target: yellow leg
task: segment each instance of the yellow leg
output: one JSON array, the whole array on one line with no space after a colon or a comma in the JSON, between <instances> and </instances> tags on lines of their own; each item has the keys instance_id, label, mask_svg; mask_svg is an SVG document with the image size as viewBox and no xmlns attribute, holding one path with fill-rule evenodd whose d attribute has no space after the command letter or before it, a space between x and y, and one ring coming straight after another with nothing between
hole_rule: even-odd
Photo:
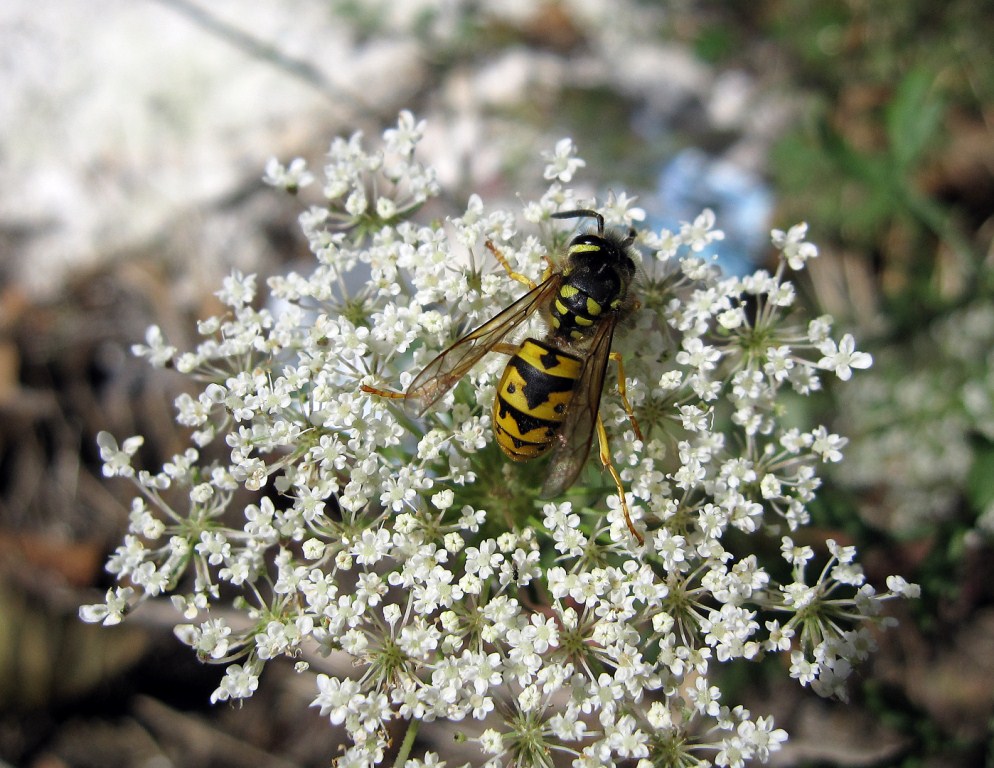
<instances>
[{"instance_id":1,"label":"yellow leg","mask_svg":"<svg viewBox=\"0 0 994 768\"><path fill-rule=\"evenodd\" d=\"M601 418L598 414L597 421L597 429L599 445L599 457L603 465L610 473L616 485L626 524L640 545L644 545L644 538L636 529L630 515L626 500L626 494L620 477L611 460L607 435Z\"/></svg>"},{"instance_id":2,"label":"yellow leg","mask_svg":"<svg viewBox=\"0 0 994 768\"><path fill-rule=\"evenodd\" d=\"M536 284L523 274L514 271L506 257L491 241L487 240L484 244L508 273L511 278L526 285L530 289L536 288ZM385 398L394 399L410 399L410 394L393 390L374 387L364 384L359 387L363 392ZM502 343L492 346L489 351L512 356L518 352L518 346L513 344ZM544 281L551 273L552 267L549 263L543 276Z\"/></svg>"},{"instance_id":3,"label":"yellow leg","mask_svg":"<svg viewBox=\"0 0 994 768\"><path fill-rule=\"evenodd\" d=\"M634 415L632 406L627 396L627 392L623 362L621 354L617 352L610 352L610 358L616 362L618 370L618 389L625 409L637 438L640 441L645 441Z\"/></svg>"},{"instance_id":4,"label":"yellow leg","mask_svg":"<svg viewBox=\"0 0 994 768\"><path fill-rule=\"evenodd\" d=\"M522 283L531 289L536 287L536 283L531 280L526 276L513 270L505 255L494 245L492 241L487 240L484 245L491 252L495 258L504 268L512 279ZM542 278L543 281L550 276L553 268L551 264L547 263L547 266Z\"/></svg>"},{"instance_id":5,"label":"yellow leg","mask_svg":"<svg viewBox=\"0 0 994 768\"><path fill-rule=\"evenodd\" d=\"M394 399L406 399L407 397L406 393L398 392L393 390L376 388L365 384L360 386L360 390L366 393L376 395L380 397Z\"/></svg>"},{"instance_id":6,"label":"yellow leg","mask_svg":"<svg viewBox=\"0 0 994 768\"><path fill-rule=\"evenodd\" d=\"M359 389L363 392L385 398L394 399L409 399L411 394L393 390L374 387L366 384L362 384ZM509 356L514 356L519 351L519 345L506 343L499 343L492 346L488 351Z\"/></svg>"}]
</instances>

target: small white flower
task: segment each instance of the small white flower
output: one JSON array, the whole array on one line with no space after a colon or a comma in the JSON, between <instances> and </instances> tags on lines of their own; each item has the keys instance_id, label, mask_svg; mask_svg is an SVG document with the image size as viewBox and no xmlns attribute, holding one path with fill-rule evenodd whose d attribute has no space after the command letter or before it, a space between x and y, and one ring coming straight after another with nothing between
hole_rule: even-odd
<instances>
[{"instance_id":1,"label":"small white flower","mask_svg":"<svg viewBox=\"0 0 994 768\"><path fill-rule=\"evenodd\" d=\"M258 673L249 665L232 664L225 669L225 676L219 686L211 695L211 703L233 699L242 699L251 697L258 687L259 682Z\"/></svg>"},{"instance_id":2,"label":"small white flower","mask_svg":"<svg viewBox=\"0 0 994 768\"><path fill-rule=\"evenodd\" d=\"M376 212L378 217L383 220L389 220L397 215L397 205L392 199L385 197L378 197L376 201Z\"/></svg>"},{"instance_id":3,"label":"small white flower","mask_svg":"<svg viewBox=\"0 0 994 768\"><path fill-rule=\"evenodd\" d=\"M686 338L684 342L682 351L678 352L675 359L678 364L693 368L699 371L712 371L721 356L720 350L706 344L699 338Z\"/></svg>"},{"instance_id":4,"label":"small white flower","mask_svg":"<svg viewBox=\"0 0 994 768\"><path fill-rule=\"evenodd\" d=\"M719 313L718 318L719 323L725 330L734 330L741 327L745 321L745 311L743 307L737 306Z\"/></svg>"},{"instance_id":5,"label":"small white flower","mask_svg":"<svg viewBox=\"0 0 994 768\"><path fill-rule=\"evenodd\" d=\"M266 163L263 182L270 186L281 187L292 194L312 183L315 177L307 168L306 160L299 157L293 159L289 166L284 166L277 158L273 157Z\"/></svg>"},{"instance_id":6,"label":"small white flower","mask_svg":"<svg viewBox=\"0 0 994 768\"><path fill-rule=\"evenodd\" d=\"M417 121L413 114L408 110L402 110L399 114L397 127L385 130L383 136L389 150L405 155L412 154L417 144L423 137L427 123L425 120Z\"/></svg>"},{"instance_id":7,"label":"small white flower","mask_svg":"<svg viewBox=\"0 0 994 768\"><path fill-rule=\"evenodd\" d=\"M806 261L818 255L818 250L816 246L810 243L804 242L808 227L806 223L801 223L791 227L786 233L776 229L772 230L771 237L774 247L781 251L790 268L794 270L803 269Z\"/></svg>"},{"instance_id":8,"label":"small white flower","mask_svg":"<svg viewBox=\"0 0 994 768\"><path fill-rule=\"evenodd\" d=\"M495 729L489 728L482 733L479 738L480 748L486 754L495 755L499 755L504 752L503 738L501 734Z\"/></svg>"},{"instance_id":9,"label":"small white flower","mask_svg":"<svg viewBox=\"0 0 994 768\"><path fill-rule=\"evenodd\" d=\"M104 604L84 605L79 608L79 616L82 621L89 623L95 623L99 622L106 626L112 626L120 623L129 607L131 599L134 595L134 590L129 587L117 587L107 591Z\"/></svg>"},{"instance_id":10,"label":"small white flower","mask_svg":"<svg viewBox=\"0 0 994 768\"><path fill-rule=\"evenodd\" d=\"M794 544L793 540L786 536L782 538L781 547L781 553L786 561L795 566L802 566L814 557L814 552L812 548L806 545L798 546Z\"/></svg>"},{"instance_id":11,"label":"small white flower","mask_svg":"<svg viewBox=\"0 0 994 768\"><path fill-rule=\"evenodd\" d=\"M868 353L856 351L854 337L850 334L845 334L842 338L837 347L832 339L827 339L819 345L819 350L823 356L817 363L818 367L825 370L833 370L840 380L847 381L852 377L852 368L861 369L869 368L872 364L872 358Z\"/></svg>"},{"instance_id":12,"label":"small white flower","mask_svg":"<svg viewBox=\"0 0 994 768\"><path fill-rule=\"evenodd\" d=\"M623 192L616 194L611 190L604 204L600 207L600 211L608 222L617 222L630 227L635 223L644 221L646 216L645 209L633 206L638 197L630 197Z\"/></svg>"},{"instance_id":13,"label":"small white flower","mask_svg":"<svg viewBox=\"0 0 994 768\"><path fill-rule=\"evenodd\" d=\"M359 696L361 689L358 683L349 679L341 680L334 678L322 673L315 678L319 693L312 702L311 706L318 707L322 716L328 716L332 724L339 724L343 723L350 706L354 699Z\"/></svg>"},{"instance_id":14,"label":"small white flower","mask_svg":"<svg viewBox=\"0 0 994 768\"><path fill-rule=\"evenodd\" d=\"M557 142L553 152L543 151L542 156L548 163L544 171L544 178L548 180L556 179L564 183L569 183L572 179L575 172L586 165L584 160L575 156L576 148L570 138L563 138Z\"/></svg>"},{"instance_id":15,"label":"small white flower","mask_svg":"<svg viewBox=\"0 0 994 768\"><path fill-rule=\"evenodd\" d=\"M848 443L848 439L835 434L830 434L825 427L821 426L812 432L812 439L811 450L822 458L823 461L835 463L841 461L843 457L841 450Z\"/></svg>"},{"instance_id":16,"label":"small white flower","mask_svg":"<svg viewBox=\"0 0 994 768\"><path fill-rule=\"evenodd\" d=\"M197 553L207 558L208 563L212 565L219 565L227 561L231 555L231 545L225 536L219 532L211 532L205 531L201 533L200 541L194 548Z\"/></svg>"},{"instance_id":17,"label":"small white flower","mask_svg":"<svg viewBox=\"0 0 994 768\"><path fill-rule=\"evenodd\" d=\"M256 278L255 274L244 275L240 270L233 270L231 274L223 279L223 288L214 294L225 304L236 309L253 302L256 290Z\"/></svg>"},{"instance_id":18,"label":"small white flower","mask_svg":"<svg viewBox=\"0 0 994 768\"><path fill-rule=\"evenodd\" d=\"M431 496L431 503L439 510L444 511L452 506L454 499L454 491L451 489L445 489Z\"/></svg>"},{"instance_id":19,"label":"small white flower","mask_svg":"<svg viewBox=\"0 0 994 768\"><path fill-rule=\"evenodd\" d=\"M362 187L353 190L348 196L345 203L345 210L353 217L358 218L365 214L368 208L368 199L365 191Z\"/></svg>"},{"instance_id":20,"label":"small white flower","mask_svg":"<svg viewBox=\"0 0 994 768\"><path fill-rule=\"evenodd\" d=\"M919 585L907 582L903 577L896 575L887 576L886 583L888 588L896 595L916 599L920 597L921 589Z\"/></svg>"},{"instance_id":21,"label":"small white flower","mask_svg":"<svg viewBox=\"0 0 994 768\"><path fill-rule=\"evenodd\" d=\"M131 459L144 442L144 438L140 436L134 436L126 439L120 449L112 434L102 431L97 434L96 440L100 450L101 459L104 463L102 469L104 476L109 477L119 476L124 477L130 477L134 475L134 471L131 465Z\"/></svg>"},{"instance_id":22,"label":"small white flower","mask_svg":"<svg viewBox=\"0 0 994 768\"><path fill-rule=\"evenodd\" d=\"M724 232L714 228L716 221L715 213L710 209L705 209L692 223L686 222L681 223L680 237L683 243L690 247L693 252L700 252L713 242L724 240Z\"/></svg>"},{"instance_id":23,"label":"small white flower","mask_svg":"<svg viewBox=\"0 0 994 768\"><path fill-rule=\"evenodd\" d=\"M147 345L134 344L131 348L132 354L138 357L147 357L153 366L159 368L164 367L172 361L177 351L175 347L166 344L160 328L156 325L152 325L146 331L145 337Z\"/></svg>"}]
</instances>

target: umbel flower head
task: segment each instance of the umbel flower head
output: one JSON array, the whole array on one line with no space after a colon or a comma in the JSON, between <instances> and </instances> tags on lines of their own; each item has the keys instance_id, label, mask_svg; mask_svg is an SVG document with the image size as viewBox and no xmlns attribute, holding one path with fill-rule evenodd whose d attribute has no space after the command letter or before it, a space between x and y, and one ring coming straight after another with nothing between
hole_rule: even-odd
<instances>
[{"instance_id":1,"label":"umbel flower head","mask_svg":"<svg viewBox=\"0 0 994 768\"><path fill-rule=\"evenodd\" d=\"M463 214L430 224L417 223L417 208L440 191L432 171L414 158L425 125L406 112L373 149L358 135L333 141L324 170L323 202L300 216L317 263L312 273L272 278L263 303L254 277L233 273L218 294L228 311L200 323L203 340L194 351L177 352L153 329L136 351L155 365L173 364L200 387L177 398L177 422L192 430L192 446L155 472L132 468L141 440L98 439L107 475L129 478L138 489L125 539L107 565L121 583L102 603L80 609L84 620L114 624L142 600L169 595L182 617L176 633L204 659L228 665L214 702L251 697L267 661L344 651L355 660L355 675L317 675L314 706L351 736L340 766L372 766L384 759L391 721L456 720L487 766L546 766L564 754L577 766L606 766L634 758L646 766L740 765L764 761L787 737L771 720L724 700L717 684L722 667L783 655L791 677L822 695L844 696L846 677L873 647L868 624L879 620L883 601L917 589L893 576L883 592L867 584L853 548L829 542L825 553L797 543L824 464L840 461L846 440L823 427L784 424L784 401L819 390L823 372L844 379L871 362L849 336L833 341L830 318L799 319L790 274L818 253L800 226L771 236L781 255L776 271L729 278L699 252L722 237L709 210L676 232L635 230L637 308L614 338L642 438L638 439L610 374L599 409L639 543L626 524L616 484L595 459L563 497L542 502L543 461L511 465L493 447L490 405L506 354L488 354L422 418L360 387L403 387L444 348L519 298L524 289L492 257L487 241L524 280L538 281L549 263L557 265L578 223L552 219L561 210L594 209L624 233L644 216L624 194L601 202L579 198L565 183L584 166L568 139L546 154L548 190L518 211L491 209L472 195ZM270 164L266 177L296 193L313 177L300 162ZM249 619L237 628L216 615L223 584ZM223 442L225 461L207 461L200 449ZM538 312L519 331L542 336ZM439 765L433 752L407 765Z\"/></svg>"}]
</instances>

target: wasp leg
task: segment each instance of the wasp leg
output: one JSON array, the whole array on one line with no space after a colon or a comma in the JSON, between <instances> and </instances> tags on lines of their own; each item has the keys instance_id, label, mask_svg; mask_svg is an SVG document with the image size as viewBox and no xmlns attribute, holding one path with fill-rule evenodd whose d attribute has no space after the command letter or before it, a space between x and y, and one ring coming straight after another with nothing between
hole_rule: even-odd
<instances>
[{"instance_id":1,"label":"wasp leg","mask_svg":"<svg viewBox=\"0 0 994 768\"><path fill-rule=\"evenodd\" d=\"M360 386L360 390L366 393L376 395L380 397L394 399L405 399L408 397L405 393L387 389L380 389L364 384Z\"/></svg>"},{"instance_id":2,"label":"wasp leg","mask_svg":"<svg viewBox=\"0 0 994 768\"><path fill-rule=\"evenodd\" d=\"M637 531L631 518L626 500L626 494L620 477L611 460L607 434L600 416L597 416L597 430L599 445L599 457L603 465L610 473L616 485L626 524L640 545L645 545L644 537Z\"/></svg>"},{"instance_id":3,"label":"wasp leg","mask_svg":"<svg viewBox=\"0 0 994 768\"><path fill-rule=\"evenodd\" d=\"M511 278L526 285L530 289L535 288L537 284L524 275L513 270L505 255L494 245L492 241L487 240L484 245L491 252L495 258L504 268L508 273ZM553 268L546 257L547 266L542 278L542 282L550 276Z\"/></svg>"},{"instance_id":4,"label":"wasp leg","mask_svg":"<svg viewBox=\"0 0 994 768\"><path fill-rule=\"evenodd\" d=\"M377 388L366 384L361 384L360 390L365 393L375 395L383 398L396 399L410 399L410 394L390 389ZM506 343L499 343L490 347L488 351L511 356L513 356L518 353L519 345Z\"/></svg>"},{"instance_id":5,"label":"wasp leg","mask_svg":"<svg viewBox=\"0 0 994 768\"><path fill-rule=\"evenodd\" d=\"M645 441L634 415L633 409L627 396L627 392L623 362L621 354L617 352L610 352L610 358L616 362L618 370L618 389L625 409L636 436L639 441Z\"/></svg>"}]
</instances>

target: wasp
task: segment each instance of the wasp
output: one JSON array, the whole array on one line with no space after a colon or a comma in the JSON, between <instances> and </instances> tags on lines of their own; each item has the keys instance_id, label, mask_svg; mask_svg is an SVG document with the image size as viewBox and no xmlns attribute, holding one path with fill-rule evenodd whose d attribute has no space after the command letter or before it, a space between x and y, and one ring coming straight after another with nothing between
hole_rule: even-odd
<instances>
[{"instance_id":1,"label":"wasp","mask_svg":"<svg viewBox=\"0 0 994 768\"><path fill-rule=\"evenodd\" d=\"M510 355L498 384L491 417L496 441L504 453L516 462L551 454L549 469L539 496L553 499L571 486L585 465L596 432L599 443L599 458L616 483L627 526L641 545L645 541L631 520L620 476L611 461L607 434L598 411L609 358L617 362L619 394L637 437L643 439L626 392L622 357L611 349L616 326L639 306L630 289L637 273L631 251L636 232L630 229L626 237L606 230L603 215L587 208L551 214L556 219L594 218L597 232L580 234L569 241L564 264L558 269L550 262L539 284L514 271L504 255L488 240L485 245L512 278L528 286L528 293L444 350L414 378L404 393L362 386L366 393L418 403L419 415L432 407L490 351ZM535 312L543 313L548 330L543 339L528 338L516 345L505 340Z\"/></svg>"}]
</instances>

